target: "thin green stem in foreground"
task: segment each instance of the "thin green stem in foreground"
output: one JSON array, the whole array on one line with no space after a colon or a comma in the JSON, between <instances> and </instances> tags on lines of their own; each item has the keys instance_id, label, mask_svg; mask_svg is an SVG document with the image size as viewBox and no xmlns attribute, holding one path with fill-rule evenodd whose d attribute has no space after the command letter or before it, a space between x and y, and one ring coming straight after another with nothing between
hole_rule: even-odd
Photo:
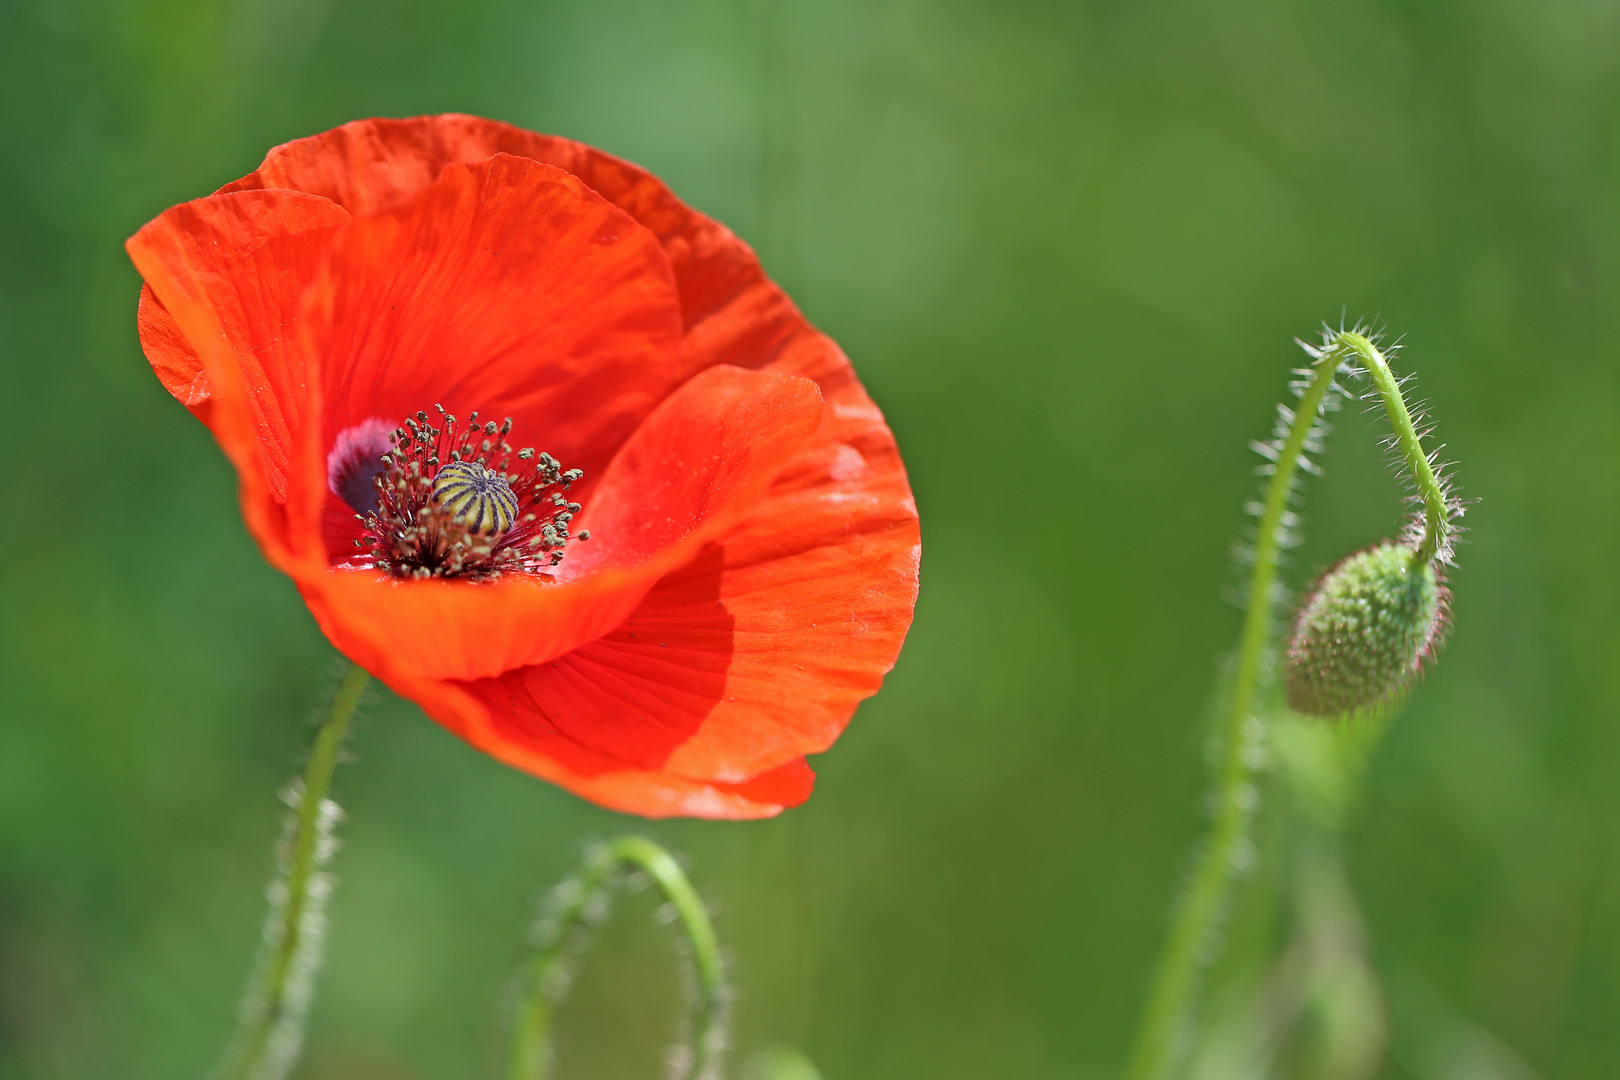
<instances>
[{"instance_id":1,"label":"thin green stem in foreground","mask_svg":"<svg viewBox=\"0 0 1620 1080\"><path fill-rule=\"evenodd\" d=\"M1253 706L1270 635L1281 529L1298 464L1344 352L1337 340L1319 355L1279 452L1260 517L1244 622L1228 707L1221 727L1223 756L1218 775L1214 823L1175 913L1138 1031L1128 1074L1131 1080L1161 1080L1170 1065L1222 914L1236 863L1242 859L1258 796L1252 780L1261 731Z\"/></svg>"},{"instance_id":2,"label":"thin green stem in foreground","mask_svg":"<svg viewBox=\"0 0 1620 1080\"><path fill-rule=\"evenodd\" d=\"M1413 480L1424 509L1424 532L1414 557L1414 565L1428 562L1445 551L1450 529L1450 509L1445 491L1437 476L1432 463L1423 448L1397 379L1393 374L1385 357L1368 337L1354 331L1341 331L1334 340L1351 351L1366 369L1370 379L1383 401L1397 446Z\"/></svg>"},{"instance_id":3,"label":"thin green stem in foreground","mask_svg":"<svg viewBox=\"0 0 1620 1080\"><path fill-rule=\"evenodd\" d=\"M330 857L339 809L327 798L346 732L370 677L364 669L351 665L343 676L318 731L303 776L286 794L294 812L281 845L279 873L270 890L271 908L265 925L264 945L229 1058L219 1074L221 1080L280 1080L291 1068L301 1047L303 1026L319 960L330 880L321 870Z\"/></svg>"},{"instance_id":4,"label":"thin green stem in foreground","mask_svg":"<svg viewBox=\"0 0 1620 1080\"><path fill-rule=\"evenodd\" d=\"M613 893L631 871L642 871L653 881L675 912L690 948L696 983L691 1044L677 1063L676 1076L690 1080L716 1080L725 1036L725 1012L728 998L718 944L708 912L676 860L658 844L641 836L623 836L593 850L578 873L553 892L550 910L536 932L536 951L526 974L522 998L514 1016L508 1080L544 1080L552 1074L552 1016L569 988L577 958L586 946L591 931L606 917Z\"/></svg>"}]
</instances>

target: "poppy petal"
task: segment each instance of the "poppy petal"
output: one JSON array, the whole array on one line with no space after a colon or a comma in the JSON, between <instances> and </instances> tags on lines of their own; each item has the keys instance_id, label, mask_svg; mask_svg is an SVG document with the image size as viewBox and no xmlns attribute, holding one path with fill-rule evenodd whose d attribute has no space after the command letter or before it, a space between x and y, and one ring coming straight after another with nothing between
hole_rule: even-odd
<instances>
[{"instance_id":1,"label":"poppy petal","mask_svg":"<svg viewBox=\"0 0 1620 1080\"><path fill-rule=\"evenodd\" d=\"M205 424L209 423L209 399L212 395L212 387L201 358L149 286L143 283L137 310L137 329L144 353L165 389Z\"/></svg>"},{"instance_id":2,"label":"poppy petal","mask_svg":"<svg viewBox=\"0 0 1620 1080\"><path fill-rule=\"evenodd\" d=\"M499 155L482 163L449 167L415 198L387 212L359 219L332 246L329 261L307 295L305 326L310 352L321 357L325 406L322 445L330 447L340 432L375 417L396 423L439 402L464 419L472 409L489 418L514 417L514 441L549 451L570 467L583 468L591 482L640 419L681 381L679 309L667 261L655 237L569 174L524 158Z\"/></svg>"},{"instance_id":3,"label":"poppy petal","mask_svg":"<svg viewBox=\"0 0 1620 1080\"><path fill-rule=\"evenodd\" d=\"M309 373L291 332L304 288L313 277L329 240L350 220L346 211L321 197L290 191L264 191L212 196L175 206L141 229L126 245L155 302L144 308L143 341L160 376L174 392L195 356L208 383L204 418L239 471L245 516L271 561L287 570L298 556L299 544L285 512L299 450L296 437L306 417L320 409L310 392Z\"/></svg>"},{"instance_id":4,"label":"poppy petal","mask_svg":"<svg viewBox=\"0 0 1620 1080\"><path fill-rule=\"evenodd\" d=\"M451 165L479 163L501 153L528 158L572 173L651 228L654 223L642 211L657 203L681 204L656 177L607 153L569 139L532 132L504 123L470 115L449 113L399 119L377 118L359 120L272 148L256 171L222 188L222 192L283 187L328 197L357 216L378 213L410 199L436 181L442 171Z\"/></svg>"},{"instance_id":5,"label":"poppy petal","mask_svg":"<svg viewBox=\"0 0 1620 1080\"><path fill-rule=\"evenodd\" d=\"M916 600L919 550L916 511L891 437L874 410L854 411L846 397L845 415L825 415L822 426L763 500L751 505L746 518L684 567L664 577L619 629L554 661L515 673L543 724L606 756L694 779L737 783L833 743L861 701L876 692L902 646ZM819 335L806 344L835 348Z\"/></svg>"},{"instance_id":6,"label":"poppy petal","mask_svg":"<svg viewBox=\"0 0 1620 1080\"><path fill-rule=\"evenodd\" d=\"M688 351L710 362L753 352L764 368L814 379L825 396L823 423L750 517L720 541L726 554L716 593L735 621L733 651L726 695L693 736L672 753L664 768L690 777L726 779L829 747L847 724L859 702L876 691L898 656L913 617L920 564L919 523L908 480L892 434L838 345L811 326L763 272L714 259L708 273L728 276L730 297L688 334ZM701 609L682 616L701 619Z\"/></svg>"},{"instance_id":7,"label":"poppy petal","mask_svg":"<svg viewBox=\"0 0 1620 1080\"><path fill-rule=\"evenodd\" d=\"M749 509L821 424L822 404L819 388L809 379L783 373L756 372L722 364L699 373L657 407L614 458L578 523L595 538L577 550L557 575L565 581L606 568L639 565L678 543L695 552L694 536L712 536L726 521L721 515Z\"/></svg>"},{"instance_id":8,"label":"poppy petal","mask_svg":"<svg viewBox=\"0 0 1620 1080\"><path fill-rule=\"evenodd\" d=\"M733 320L723 350L711 339L701 350L708 363L724 362L751 367L773 352L786 333L776 315L798 316L789 301L764 275L751 249L722 224L690 208L652 174L613 155L574 140L531 132L505 123L462 114L443 114L399 119L365 119L273 148L257 170L220 190L226 191L286 188L322 195L358 215L376 213L414 197L450 165L479 162L501 153L524 157L568 171L654 233L663 245L675 275L687 331L722 309L753 311L751 318ZM707 365L695 360L689 371Z\"/></svg>"},{"instance_id":9,"label":"poppy petal","mask_svg":"<svg viewBox=\"0 0 1620 1080\"><path fill-rule=\"evenodd\" d=\"M917 594L919 549L917 519L906 491L873 466L864 485L822 478L799 487L785 480L751 514L746 524L720 539L725 562L713 572L720 602L734 623L724 695L693 735L670 754L663 767L670 772L701 779L740 780L805 754L824 751L839 737L860 702L875 693L896 659L910 624ZM852 446L844 444L825 453L826 470L864 468ZM686 638L698 614L690 608L664 616L667 635ZM648 602L666 599L655 590Z\"/></svg>"},{"instance_id":10,"label":"poppy petal","mask_svg":"<svg viewBox=\"0 0 1620 1080\"><path fill-rule=\"evenodd\" d=\"M608 808L652 818L683 816L722 819L768 818L807 799L813 789L814 773L801 758L741 783L708 782L632 766L585 748L544 723L517 723L515 718L536 715L534 705L518 679L488 679L470 683L418 680L406 674L402 680L389 682L395 691L418 702L428 715L481 751Z\"/></svg>"},{"instance_id":11,"label":"poppy petal","mask_svg":"<svg viewBox=\"0 0 1620 1080\"><path fill-rule=\"evenodd\" d=\"M573 547L554 580L545 582L517 574L486 585L440 579L401 581L362 571L335 570L300 578L299 584L324 631L341 650L385 680L408 673L427 678L478 679L551 660L614 629L664 574L688 561L713 535L733 524L788 463L820 422L820 394L812 381L793 376L718 366L697 376L663 401L633 434L608 468L581 523L592 528L592 538Z\"/></svg>"}]
</instances>

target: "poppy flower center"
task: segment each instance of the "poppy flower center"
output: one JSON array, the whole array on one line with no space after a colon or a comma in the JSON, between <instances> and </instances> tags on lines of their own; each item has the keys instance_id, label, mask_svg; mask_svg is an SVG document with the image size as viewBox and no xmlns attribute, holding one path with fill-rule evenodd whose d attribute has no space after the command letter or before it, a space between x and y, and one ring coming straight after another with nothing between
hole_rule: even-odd
<instances>
[{"instance_id":1,"label":"poppy flower center","mask_svg":"<svg viewBox=\"0 0 1620 1080\"><path fill-rule=\"evenodd\" d=\"M508 573L540 573L560 563L569 539L569 524L582 507L563 495L583 474L580 469L565 470L550 454L527 448L515 451L507 441L513 420L480 422L475 410L463 425L437 404L437 425L424 410L389 432L384 421L368 420L340 434L328 461L329 487L353 508L366 533L354 544L365 553L358 564L402 578L446 577L488 582Z\"/></svg>"}]
</instances>

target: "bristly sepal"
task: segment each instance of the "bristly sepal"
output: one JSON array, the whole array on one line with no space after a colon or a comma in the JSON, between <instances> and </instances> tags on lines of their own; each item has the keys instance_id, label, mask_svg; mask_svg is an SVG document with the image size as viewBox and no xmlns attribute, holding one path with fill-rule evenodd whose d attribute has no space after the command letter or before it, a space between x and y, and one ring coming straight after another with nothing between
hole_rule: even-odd
<instances>
[{"instance_id":1,"label":"bristly sepal","mask_svg":"<svg viewBox=\"0 0 1620 1080\"><path fill-rule=\"evenodd\" d=\"M1347 557L1323 575L1297 616L1285 661L1286 704L1295 712L1320 719L1345 720L1378 714L1399 703L1414 685L1441 642L1449 613L1449 596L1433 561L1417 560L1414 546L1387 540Z\"/></svg>"}]
</instances>

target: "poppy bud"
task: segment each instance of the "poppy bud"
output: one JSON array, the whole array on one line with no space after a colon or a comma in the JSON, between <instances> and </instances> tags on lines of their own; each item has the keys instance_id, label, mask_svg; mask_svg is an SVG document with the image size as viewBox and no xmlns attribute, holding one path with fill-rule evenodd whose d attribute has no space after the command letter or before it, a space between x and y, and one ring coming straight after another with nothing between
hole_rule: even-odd
<instances>
[{"instance_id":1,"label":"poppy bud","mask_svg":"<svg viewBox=\"0 0 1620 1080\"><path fill-rule=\"evenodd\" d=\"M1320 718L1344 718L1381 708L1397 700L1413 681L1445 620L1446 595L1431 561L1417 562L1412 546L1388 540L1343 559L1325 575L1299 613L1286 655L1286 703L1296 712Z\"/></svg>"}]
</instances>

